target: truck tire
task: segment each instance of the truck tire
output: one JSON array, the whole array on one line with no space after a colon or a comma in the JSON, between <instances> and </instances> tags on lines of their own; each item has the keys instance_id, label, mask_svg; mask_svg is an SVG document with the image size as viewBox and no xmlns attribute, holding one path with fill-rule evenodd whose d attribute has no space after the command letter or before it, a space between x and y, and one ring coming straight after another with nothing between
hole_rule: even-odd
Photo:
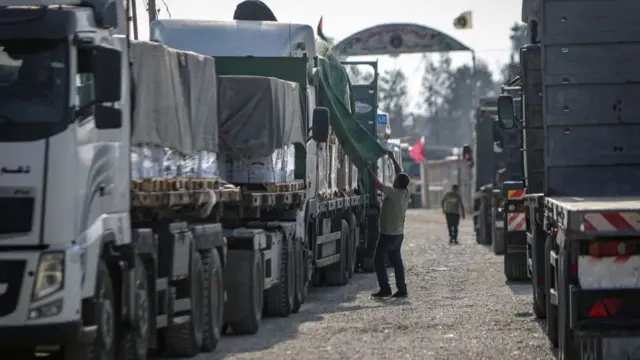
<instances>
[{"instance_id":1,"label":"truck tire","mask_svg":"<svg viewBox=\"0 0 640 360\"><path fill-rule=\"evenodd\" d=\"M531 260L531 267L532 299L532 306L534 314L537 319L546 319L546 305L545 301L546 295L544 284L541 284L541 280L538 276L538 259L539 255L538 250L539 244L532 244L537 240L533 237L532 242L530 256L527 261Z\"/></svg>"},{"instance_id":2,"label":"truck tire","mask_svg":"<svg viewBox=\"0 0 640 360\"><path fill-rule=\"evenodd\" d=\"M348 263L348 276L350 280L353 276L357 265L356 259L357 255L357 250L359 239L359 228L354 214L350 213L349 225L350 233L348 245L349 262Z\"/></svg>"},{"instance_id":3,"label":"truck tire","mask_svg":"<svg viewBox=\"0 0 640 360\"><path fill-rule=\"evenodd\" d=\"M552 304L550 300L551 298L551 288L550 281L554 277L553 269L550 262L550 253L552 249L552 239L549 236L545 241L545 275L546 313L547 317L546 324L546 330L547 336L553 347L558 348L558 307Z\"/></svg>"},{"instance_id":4,"label":"truck tire","mask_svg":"<svg viewBox=\"0 0 640 360\"><path fill-rule=\"evenodd\" d=\"M135 278L136 284L135 283L136 319L136 323L133 329L123 336L121 343L121 351L119 359L126 360L146 360L148 352L150 332L149 324L150 316L150 308L148 279L146 269L142 260L138 256L136 259Z\"/></svg>"},{"instance_id":5,"label":"truck tire","mask_svg":"<svg viewBox=\"0 0 640 360\"><path fill-rule=\"evenodd\" d=\"M556 286L558 294L558 353L558 360L580 360L581 357L575 342L573 331L570 327L569 285L567 281L569 266L567 263L567 255L560 253L558 260L558 281L560 283Z\"/></svg>"},{"instance_id":6,"label":"truck tire","mask_svg":"<svg viewBox=\"0 0 640 360\"><path fill-rule=\"evenodd\" d=\"M506 233L505 233L504 229L496 229L495 234L495 238L493 238L492 243L492 251L497 255L503 255L505 252Z\"/></svg>"},{"instance_id":7,"label":"truck tire","mask_svg":"<svg viewBox=\"0 0 640 360\"><path fill-rule=\"evenodd\" d=\"M174 357L193 357L199 353L203 343L204 313L204 289L205 271L200 254L194 251L191 256L191 270L189 276L189 293L191 301L191 306L189 316L189 321L178 324L169 324L164 335L164 343L165 349L169 356Z\"/></svg>"},{"instance_id":8,"label":"truck tire","mask_svg":"<svg viewBox=\"0 0 640 360\"><path fill-rule=\"evenodd\" d=\"M506 253L504 256L504 274L507 280L516 282L519 281L525 281L529 279L527 270L527 266L526 257L522 257L526 254L518 253L514 254Z\"/></svg>"},{"instance_id":9,"label":"truck tire","mask_svg":"<svg viewBox=\"0 0 640 360\"><path fill-rule=\"evenodd\" d=\"M279 276L279 282L267 290L266 303L266 315L271 316L286 317L291 314L293 307L295 287L295 265L293 256L292 245L293 239L287 239L283 238L280 257Z\"/></svg>"},{"instance_id":10,"label":"truck tire","mask_svg":"<svg viewBox=\"0 0 640 360\"><path fill-rule=\"evenodd\" d=\"M347 284L349 280L347 245L349 234L349 228L347 223L345 220L341 220L340 259L337 263L330 266L325 273L326 277L324 278L328 286L341 286Z\"/></svg>"},{"instance_id":11,"label":"truck tire","mask_svg":"<svg viewBox=\"0 0 640 360\"><path fill-rule=\"evenodd\" d=\"M211 352L215 350L221 338L222 323L224 315L224 284L222 263L219 253L215 248L202 254L202 259L204 267L204 307L203 311L204 319L202 347L202 352Z\"/></svg>"},{"instance_id":12,"label":"truck tire","mask_svg":"<svg viewBox=\"0 0 640 360\"><path fill-rule=\"evenodd\" d=\"M250 278L245 281L237 285L244 288L245 298L245 302L241 305L245 308L241 311L245 314L245 318L241 320L229 323L229 325L233 332L238 335L249 335L256 334L260 327L262 318L264 298L264 264L261 253L257 251L252 254L253 260L251 264Z\"/></svg>"},{"instance_id":13,"label":"truck tire","mask_svg":"<svg viewBox=\"0 0 640 360\"><path fill-rule=\"evenodd\" d=\"M294 264L295 285L294 289L292 313L298 313L301 307L304 302L304 291L306 286L305 277L305 264L303 244L301 239L297 239L293 242Z\"/></svg>"},{"instance_id":14,"label":"truck tire","mask_svg":"<svg viewBox=\"0 0 640 360\"><path fill-rule=\"evenodd\" d=\"M94 297L96 306L94 315L96 324L98 328L96 336L93 343L85 345L78 344L69 346L64 349L64 357L68 360L116 360L116 351L117 327L116 314L120 313L115 308L116 305L112 282L108 268L104 260L100 260L97 271L96 290Z\"/></svg>"}]
</instances>

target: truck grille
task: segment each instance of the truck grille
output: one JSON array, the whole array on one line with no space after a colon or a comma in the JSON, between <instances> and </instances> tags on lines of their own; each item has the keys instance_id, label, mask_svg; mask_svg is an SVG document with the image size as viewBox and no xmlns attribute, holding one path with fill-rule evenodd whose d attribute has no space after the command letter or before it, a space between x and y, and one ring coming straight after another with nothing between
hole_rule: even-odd
<instances>
[{"instance_id":1,"label":"truck grille","mask_svg":"<svg viewBox=\"0 0 640 360\"><path fill-rule=\"evenodd\" d=\"M31 231L34 214L34 198L17 198L0 198L0 234L8 234L27 233Z\"/></svg>"},{"instance_id":2,"label":"truck grille","mask_svg":"<svg viewBox=\"0 0 640 360\"><path fill-rule=\"evenodd\" d=\"M26 261L22 260L0 260L0 317L6 316L14 312L17 306L20 295L22 282L26 265Z\"/></svg>"}]
</instances>

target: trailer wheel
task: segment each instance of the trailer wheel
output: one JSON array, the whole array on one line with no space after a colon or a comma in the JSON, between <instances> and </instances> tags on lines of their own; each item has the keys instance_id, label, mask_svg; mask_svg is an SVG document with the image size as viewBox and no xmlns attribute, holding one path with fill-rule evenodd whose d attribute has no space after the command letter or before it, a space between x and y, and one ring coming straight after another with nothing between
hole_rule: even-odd
<instances>
[{"instance_id":1,"label":"trailer wheel","mask_svg":"<svg viewBox=\"0 0 640 360\"><path fill-rule=\"evenodd\" d=\"M513 254L507 253L504 256L504 272L505 276L508 281L525 281L529 279L527 268L526 255L522 253L517 253Z\"/></svg>"},{"instance_id":2,"label":"trailer wheel","mask_svg":"<svg viewBox=\"0 0 640 360\"><path fill-rule=\"evenodd\" d=\"M247 316L242 320L233 322L229 324L234 333L238 335L251 335L257 333L261 325L264 296L264 278L263 261L261 253L256 251L252 255L253 260L251 264L252 268L250 272L250 278L245 282L237 285L245 288L246 300L243 305L245 308L242 312Z\"/></svg>"},{"instance_id":3,"label":"trailer wheel","mask_svg":"<svg viewBox=\"0 0 640 360\"><path fill-rule=\"evenodd\" d=\"M295 289L295 272L294 274L295 265L293 258L292 239L283 238L280 257L279 272L279 282L267 290L266 313L269 316L287 317L291 314L293 307L293 301Z\"/></svg>"},{"instance_id":4,"label":"trailer wheel","mask_svg":"<svg viewBox=\"0 0 640 360\"><path fill-rule=\"evenodd\" d=\"M531 269L532 297L532 306L534 314L537 319L546 319L546 301L545 303L546 294L544 284L540 284L544 278L540 279L538 276L538 257L539 252L538 250L539 244L533 245L537 238L533 238L531 248L530 255L527 260L531 260Z\"/></svg>"},{"instance_id":5,"label":"trailer wheel","mask_svg":"<svg viewBox=\"0 0 640 360\"><path fill-rule=\"evenodd\" d=\"M351 213L350 231L349 252L349 279L353 278L357 265L357 259L359 237L360 229L357 223L355 215Z\"/></svg>"},{"instance_id":6,"label":"trailer wheel","mask_svg":"<svg viewBox=\"0 0 640 360\"><path fill-rule=\"evenodd\" d=\"M95 339L92 344L85 345L77 344L69 346L64 349L64 358L70 360L116 360L116 352L117 326L118 322L116 319L118 312L115 306L115 299L112 282L108 268L104 260L100 260L98 266L95 299L95 313L93 314L98 328Z\"/></svg>"},{"instance_id":7,"label":"trailer wheel","mask_svg":"<svg viewBox=\"0 0 640 360\"><path fill-rule=\"evenodd\" d=\"M546 322L547 330L547 336L554 347L558 348L558 307L551 303L551 279L555 277L550 261L550 255L552 248L552 240L550 236L545 241L545 276L546 312L547 318Z\"/></svg>"},{"instance_id":8,"label":"trailer wheel","mask_svg":"<svg viewBox=\"0 0 640 360\"><path fill-rule=\"evenodd\" d=\"M149 327L150 311L148 279L146 269L143 262L140 257L136 257L135 280L136 282L135 287L136 315L136 323L134 328L129 333L125 334L121 343L121 352L120 359L127 360L146 360L149 346L149 337L150 331Z\"/></svg>"},{"instance_id":9,"label":"trailer wheel","mask_svg":"<svg viewBox=\"0 0 640 360\"><path fill-rule=\"evenodd\" d=\"M202 350L204 352L211 352L215 350L221 338L222 322L224 314L224 284L222 264L218 251L215 249L202 254L202 258L204 267L204 303L203 316L204 320Z\"/></svg>"},{"instance_id":10,"label":"trailer wheel","mask_svg":"<svg viewBox=\"0 0 640 360\"><path fill-rule=\"evenodd\" d=\"M348 283L349 279L347 244L349 237L349 229L348 224L345 220L341 220L340 257L340 259L338 263L332 265L325 273L326 277L325 279L328 286L341 286Z\"/></svg>"},{"instance_id":11,"label":"trailer wheel","mask_svg":"<svg viewBox=\"0 0 640 360\"><path fill-rule=\"evenodd\" d=\"M558 272L559 284L556 286L558 295L558 335L558 360L580 360L581 357L574 341L574 335L569 323L569 313L570 309L569 302L569 285L567 282L567 273L569 269L568 259L566 255L561 253L558 260Z\"/></svg>"},{"instance_id":12,"label":"trailer wheel","mask_svg":"<svg viewBox=\"0 0 640 360\"><path fill-rule=\"evenodd\" d=\"M355 273L355 269L357 265L356 261L358 249L357 250L358 241L357 234L358 236L357 225L355 216L352 212L348 212L350 213L345 214L345 221L347 221L349 232L348 230L347 250L348 259L347 264L348 274L348 278L351 279Z\"/></svg>"},{"instance_id":13,"label":"trailer wheel","mask_svg":"<svg viewBox=\"0 0 640 360\"><path fill-rule=\"evenodd\" d=\"M492 243L492 251L497 255L501 255L505 254L506 232L502 229L496 228L495 231L495 238L493 238Z\"/></svg>"},{"instance_id":14,"label":"trailer wheel","mask_svg":"<svg viewBox=\"0 0 640 360\"><path fill-rule=\"evenodd\" d=\"M296 238L293 243L295 284L294 291L292 313L298 313L304 301L304 288L306 287L305 278L306 274L303 244L301 240Z\"/></svg>"},{"instance_id":15,"label":"trailer wheel","mask_svg":"<svg viewBox=\"0 0 640 360\"><path fill-rule=\"evenodd\" d=\"M164 339L164 343L166 351L170 356L177 357L192 357L198 354L202 348L203 338L204 318L203 314L204 306L204 280L205 278L203 262L200 256L197 252L193 252L191 258L191 269L189 277L189 291L191 302L191 306L189 316L189 321L177 324L172 324L167 327Z\"/></svg>"}]
</instances>

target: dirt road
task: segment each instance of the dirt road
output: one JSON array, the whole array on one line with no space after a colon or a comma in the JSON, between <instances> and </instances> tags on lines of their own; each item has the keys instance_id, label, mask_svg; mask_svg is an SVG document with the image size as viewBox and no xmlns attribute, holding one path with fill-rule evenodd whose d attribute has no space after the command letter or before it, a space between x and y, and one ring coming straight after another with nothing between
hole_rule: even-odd
<instances>
[{"instance_id":1,"label":"dirt road","mask_svg":"<svg viewBox=\"0 0 640 360\"><path fill-rule=\"evenodd\" d=\"M438 211L410 210L407 216L406 236L403 251L410 294L409 299L376 301L369 296L377 287L374 274L357 274L348 286L337 288L318 288L313 290L307 303L298 314L284 319L265 319L259 334L252 336L226 336L214 354L200 355L198 359L322 360L364 359L369 360L404 359L437 360L496 359L543 360L554 359L541 327L534 319L531 310L530 286L526 284L505 285L501 257L493 255L489 250L475 243L470 220L461 222L461 245L448 245L443 216Z\"/></svg>"}]
</instances>

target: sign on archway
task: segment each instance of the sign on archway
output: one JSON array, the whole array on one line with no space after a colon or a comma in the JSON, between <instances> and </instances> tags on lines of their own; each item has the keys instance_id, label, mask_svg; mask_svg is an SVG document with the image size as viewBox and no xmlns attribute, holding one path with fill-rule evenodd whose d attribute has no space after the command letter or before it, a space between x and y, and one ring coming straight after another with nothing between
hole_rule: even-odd
<instances>
[{"instance_id":1,"label":"sign on archway","mask_svg":"<svg viewBox=\"0 0 640 360\"><path fill-rule=\"evenodd\" d=\"M473 50L447 34L426 26L406 23L394 23L374 26L360 31L344 39L333 47L333 51L342 57L377 55L394 55L414 53L425 53L430 52L437 53L463 51L473 52Z\"/></svg>"}]
</instances>

